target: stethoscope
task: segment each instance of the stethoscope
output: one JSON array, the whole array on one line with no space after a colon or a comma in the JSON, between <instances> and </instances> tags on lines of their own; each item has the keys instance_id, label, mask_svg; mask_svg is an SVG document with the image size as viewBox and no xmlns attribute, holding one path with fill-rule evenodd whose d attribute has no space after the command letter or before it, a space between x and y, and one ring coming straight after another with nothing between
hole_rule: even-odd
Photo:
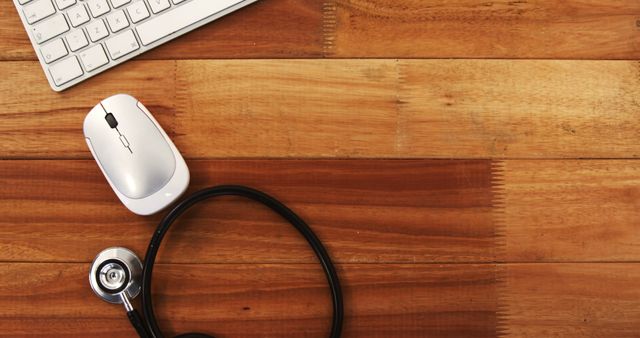
<instances>
[{"instance_id":1,"label":"stethoscope","mask_svg":"<svg viewBox=\"0 0 640 338\"><path fill-rule=\"evenodd\" d=\"M158 226L152 237L146 252L144 264L131 250L120 247L112 247L104 250L97 255L92 264L89 275L90 286L98 296L109 303L123 304L132 325L136 330L139 336L143 338L160 338L164 337L158 326L153 309L151 294L151 285L153 268L157 253L165 234L176 219L183 213L196 203L213 197L230 195L245 197L261 203L279 214L295 227L303 236L314 251L323 268L332 294L333 312L331 332L329 338L338 338L341 334L343 319L343 302L340 284L335 268L324 246L306 223L290 209L274 198L264 193L254 189L242 186L218 186L199 191L184 199L165 216ZM133 306L131 301L140 294L142 295L142 317ZM209 335L200 333L186 333L175 338L214 338Z\"/></svg>"}]
</instances>

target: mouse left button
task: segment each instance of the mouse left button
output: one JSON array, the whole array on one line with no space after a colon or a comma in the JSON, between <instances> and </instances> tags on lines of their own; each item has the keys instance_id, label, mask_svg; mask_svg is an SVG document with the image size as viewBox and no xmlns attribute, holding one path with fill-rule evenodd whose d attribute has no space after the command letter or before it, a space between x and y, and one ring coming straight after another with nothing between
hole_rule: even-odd
<instances>
[{"instance_id":1,"label":"mouse left button","mask_svg":"<svg viewBox=\"0 0 640 338\"><path fill-rule=\"evenodd\" d=\"M104 127L104 121L103 119L107 113L103 108L101 104L97 104L96 106L92 108L90 112L86 116L83 125L83 129L85 136L90 138L94 136L98 131Z\"/></svg>"},{"instance_id":2,"label":"mouse left button","mask_svg":"<svg viewBox=\"0 0 640 338\"><path fill-rule=\"evenodd\" d=\"M106 113L105 119L109 125L112 129L117 127L118 126L118 122L115 117L112 113L108 113L107 115Z\"/></svg>"}]
</instances>

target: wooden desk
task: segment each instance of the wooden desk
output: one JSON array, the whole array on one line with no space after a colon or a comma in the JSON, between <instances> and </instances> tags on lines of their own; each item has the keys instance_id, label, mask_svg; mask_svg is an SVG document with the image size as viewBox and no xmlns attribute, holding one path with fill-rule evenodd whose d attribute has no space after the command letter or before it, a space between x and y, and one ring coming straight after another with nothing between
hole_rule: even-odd
<instances>
[{"instance_id":1,"label":"wooden desk","mask_svg":"<svg viewBox=\"0 0 640 338\"><path fill-rule=\"evenodd\" d=\"M50 91L10 0L0 3L0 215L0 335L50 337L133 337L121 307L108 305L93 295L86 278L90 262L101 249L116 245L130 247L142 256L159 217L135 217L120 204L92 160L81 134L84 114L102 98L122 91L140 98L162 123L186 158L192 172L191 190L223 183L248 184L277 196L299 212L324 240L339 267L346 298L345 337L637 337L640 333L640 72L640 3L636 0L604 1L527 1L265 0L60 94ZM301 238L289 226L259 206L242 200L225 199L198 207L182 219L162 249L155 279L155 301L162 328L169 334L202 330L223 337L326 337L331 307L322 272Z\"/></svg>"}]
</instances>

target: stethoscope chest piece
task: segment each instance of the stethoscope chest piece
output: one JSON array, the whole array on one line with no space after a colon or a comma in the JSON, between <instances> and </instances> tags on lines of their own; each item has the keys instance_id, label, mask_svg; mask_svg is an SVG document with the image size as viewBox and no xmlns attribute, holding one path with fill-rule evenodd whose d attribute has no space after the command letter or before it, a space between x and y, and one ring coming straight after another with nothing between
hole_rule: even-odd
<instances>
[{"instance_id":1,"label":"stethoscope chest piece","mask_svg":"<svg viewBox=\"0 0 640 338\"><path fill-rule=\"evenodd\" d=\"M164 217L156 229L147 249L145 256L144 269L141 261L133 252L125 248L117 247L108 248L99 253L93 262L90 270L89 277L91 287L98 296L107 302L119 304L124 304L129 320L141 338L164 337L160 329L154 314L151 293L151 278L156 257L163 238L175 220L184 212L199 201L219 196L239 196L251 199L264 205L280 215L299 231L314 251L324 270L331 291L333 307L333 313L330 338L340 338L344 313L343 306L342 293L336 270L326 250L318 238L304 221L286 206L274 198L257 190L242 186L218 186L199 191L186 198ZM142 292L143 317L134 309L130 300ZM186 333L175 338L214 338L209 335L198 333Z\"/></svg>"},{"instance_id":2,"label":"stethoscope chest piece","mask_svg":"<svg viewBox=\"0 0 640 338\"><path fill-rule=\"evenodd\" d=\"M129 300L134 298L140 293L141 289L140 283L142 271L142 264L139 258L131 251L125 248L119 247L112 247L102 251L97 255L92 264L89 276L90 284L95 294L107 302L117 304L123 304L129 309Z\"/></svg>"}]
</instances>

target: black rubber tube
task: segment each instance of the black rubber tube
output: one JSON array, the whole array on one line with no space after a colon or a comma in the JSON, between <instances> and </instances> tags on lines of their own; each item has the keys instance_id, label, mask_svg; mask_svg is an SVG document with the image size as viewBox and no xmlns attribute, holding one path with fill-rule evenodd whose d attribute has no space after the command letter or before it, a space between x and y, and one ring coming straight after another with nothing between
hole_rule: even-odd
<instances>
[{"instance_id":1,"label":"black rubber tube","mask_svg":"<svg viewBox=\"0 0 640 338\"><path fill-rule=\"evenodd\" d=\"M140 338L150 338L142 320L139 314L136 310L132 310L127 312L127 315L130 321L130 322L138 334Z\"/></svg>"},{"instance_id":2,"label":"black rubber tube","mask_svg":"<svg viewBox=\"0 0 640 338\"><path fill-rule=\"evenodd\" d=\"M294 226L305 238L317 256L324 270L332 296L333 309L332 326L329 338L340 338L342 329L344 313L342 291L336 270L326 250L318 238L304 221L286 206L274 198L264 193L248 187L233 185L227 185L204 189L194 193L182 201L169 212L159 224L149 244L145 257L142 284L142 297L143 315L149 332L156 338L163 338L155 317L152 301L151 288L152 276L155 259L163 238L170 227L181 214L200 201L219 196L239 196L248 198L258 202L268 207L280 215ZM212 337L204 334L191 333L182 335L178 337Z\"/></svg>"}]
</instances>

